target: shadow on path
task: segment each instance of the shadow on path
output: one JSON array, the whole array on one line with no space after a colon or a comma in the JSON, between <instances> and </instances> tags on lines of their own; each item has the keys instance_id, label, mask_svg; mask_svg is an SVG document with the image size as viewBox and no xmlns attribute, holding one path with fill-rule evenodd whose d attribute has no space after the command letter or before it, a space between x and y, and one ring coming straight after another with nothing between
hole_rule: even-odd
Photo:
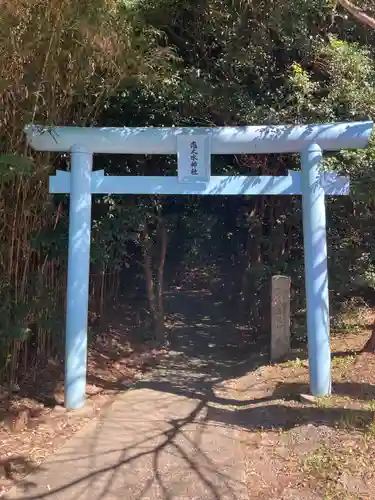
<instances>
[{"instance_id":1,"label":"shadow on path","mask_svg":"<svg viewBox=\"0 0 375 500\"><path fill-rule=\"evenodd\" d=\"M150 500L191 499L200 500L247 500L249 495L245 482L245 455L249 452L244 443L247 433L267 429L289 429L309 423L337 427L350 415L365 425L372 415L366 411L306 407L294 401L296 392L307 388L277 381L266 385L255 370L268 362L268 357L259 343L245 342L244 329L235 325L224 316L222 305L207 292L183 290L167 294L166 308L171 329L172 350L169 357L132 389L117 399L111 408L103 412L99 421L92 424L77 435L27 480L23 493L20 486L6 495L4 499L99 500L117 500L125 498ZM248 377L246 389L241 395L231 381L244 375ZM342 384L342 393L349 388Z\"/></svg>"}]
</instances>

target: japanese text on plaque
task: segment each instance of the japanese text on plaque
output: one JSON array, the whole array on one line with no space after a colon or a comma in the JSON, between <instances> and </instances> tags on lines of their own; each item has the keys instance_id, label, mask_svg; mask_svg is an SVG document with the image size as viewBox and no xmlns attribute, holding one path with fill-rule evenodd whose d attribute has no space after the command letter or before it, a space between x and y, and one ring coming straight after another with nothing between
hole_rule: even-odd
<instances>
[{"instance_id":1,"label":"japanese text on plaque","mask_svg":"<svg viewBox=\"0 0 375 500\"><path fill-rule=\"evenodd\" d=\"M190 171L191 175L198 175L197 167L198 165L198 147L197 142L191 140L190 145Z\"/></svg>"}]
</instances>

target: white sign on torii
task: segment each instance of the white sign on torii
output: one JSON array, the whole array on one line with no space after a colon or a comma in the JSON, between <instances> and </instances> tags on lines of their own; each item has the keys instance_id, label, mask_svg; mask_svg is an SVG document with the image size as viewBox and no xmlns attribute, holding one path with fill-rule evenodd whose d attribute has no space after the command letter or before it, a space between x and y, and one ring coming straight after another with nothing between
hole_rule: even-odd
<instances>
[{"instance_id":1,"label":"white sign on torii","mask_svg":"<svg viewBox=\"0 0 375 500\"><path fill-rule=\"evenodd\" d=\"M307 323L309 350L310 387L313 395L328 395L331 390L328 287L325 207L324 195L347 195L349 191L349 179L332 173L322 173L319 168L323 152L367 147L372 131L372 121L330 124L294 126L269 126L194 128L116 128L62 127L44 128L36 125L25 127L29 146L39 151L71 152L71 172L59 171L50 180L50 193L70 193L69 246L66 325L65 404L68 408L80 408L85 401L87 358L87 331L91 222L91 194L140 194L181 195L188 194L211 195L302 195L307 307ZM302 172L291 171L285 176L210 176L211 154L269 154L273 153L300 153ZM178 154L178 176L105 176L103 171L91 171L94 153L125 154Z\"/></svg>"}]
</instances>

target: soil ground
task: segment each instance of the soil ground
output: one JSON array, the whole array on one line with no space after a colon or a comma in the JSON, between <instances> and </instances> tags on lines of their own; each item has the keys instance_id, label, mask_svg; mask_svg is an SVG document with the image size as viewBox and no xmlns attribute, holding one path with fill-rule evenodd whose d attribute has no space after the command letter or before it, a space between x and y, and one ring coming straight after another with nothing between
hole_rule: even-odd
<instances>
[{"instance_id":1,"label":"soil ground","mask_svg":"<svg viewBox=\"0 0 375 500\"><path fill-rule=\"evenodd\" d=\"M128 325L117 320L91 349L88 391L91 395L85 413L75 414L66 413L50 399L52 390L44 397L37 383L33 394L26 383L17 394L6 399L8 424L0 431L2 474L1 485L3 493L13 485L25 485L25 474L43 461L95 416L98 422L116 398L136 381L137 390L152 390L161 397L180 396L190 401L189 418L180 423L185 425L201 418L210 430L214 427L218 437L223 432L235 433L240 481L250 499L312 500L317 499L375 499L375 476L373 466L375 455L375 427L373 421L375 406L375 356L371 354L355 354L368 339L368 330L354 331L354 327L335 336L332 341L333 396L312 401L301 400L300 393L308 393L308 366L305 351L295 351L287 362L271 365L262 345L244 341L244 329L225 318L221 301L209 288L196 290L185 285L166 293L166 308L172 346L169 354L129 346ZM31 408L17 430L9 421L9 411L21 406ZM205 498L222 499L247 497L229 495L228 489L208 486L206 482ZM165 422L179 422L179 413L171 408L164 416ZM194 498L173 496L173 491L169 490L157 498ZM60 372L60 367L50 367L49 372ZM212 438L206 438L205 446L212 446ZM142 411L154 411L150 397L150 408ZM155 360L159 360L158 368L153 368ZM233 458L233 449L227 453ZM181 430L177 424L177 435Z\"/></svg>"}]
</instances>

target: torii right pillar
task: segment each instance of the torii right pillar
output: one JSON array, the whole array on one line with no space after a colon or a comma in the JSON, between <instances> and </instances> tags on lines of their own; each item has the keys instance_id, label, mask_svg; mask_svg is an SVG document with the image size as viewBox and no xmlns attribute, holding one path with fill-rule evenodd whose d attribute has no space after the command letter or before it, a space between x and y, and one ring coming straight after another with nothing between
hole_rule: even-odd
<instances>
[{"instance_id":1,"label":"torii right pillar","mask_svg":"<svg viewBox=\"0 0 375 500\"><path fill-rule=\"evenodd\" d=\"M326 396L331 394L331 360L329 310L328 276L327 263L326 216L324 189L321 184L321 175L320 164L323 156L321 147L317 144L310 144L301 154L302 178L302 197L304 248L306 297L307 305L307 326L310 376L310 386L311 394L315 396Z\"/></svg>"}]
</instances>

